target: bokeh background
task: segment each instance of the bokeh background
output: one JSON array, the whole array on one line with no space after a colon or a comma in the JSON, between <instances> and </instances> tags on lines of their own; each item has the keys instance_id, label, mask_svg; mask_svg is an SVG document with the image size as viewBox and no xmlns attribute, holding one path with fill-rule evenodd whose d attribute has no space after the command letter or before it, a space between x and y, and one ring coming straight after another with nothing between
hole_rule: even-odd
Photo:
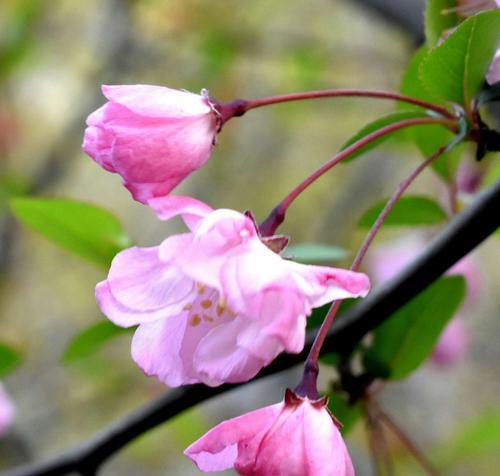
<instances>
[{"instance_id":1,"label":"bokeh background","mask_svg":"<svg viewBox=\"0 0 500 476\"><path fill-rule=\"evenodd\" d=\"M105 277L105 272L63 251L15 221L9 212L8 197L20 194L67 197L93 202L113 211L136 243L147 247L182 229L181 222L160 223L147 208L133 201L117 177L101 170L80 148L86 115L103 103L100 84L154 83L196 92L204 88L221 100L332 87L350 87L397 90L403 70L415 46L414 35L374 14L366 2L343 0L253 0L249 2L230 0L106 0L70 1L2 0L0 8L0 339L18 348L23 356L23 364L3 381L17 409L15 423L0 441L0 469L49 457L82 442L109 423L165 391L154 379L144 377L129 357L130 334L117 337L93 355L67 366L60 359L73 335L103 318L94 300L94 284ZM391 413L443 471L443 475L496 475L500 461L500 346L498 238L492 238L472 255L481 273L480 299L466 320L473 336L470 352L460 364L446 370L427 364L406 381L385 387L382 400ZM176 193L190 194L217 207L252 210L259 220L301 179L337 151L344 141L367 121L393 109L393 104L372 100L338 99L276 106L252 112L227 124L208 164L179 187ZM342 165L317 182L293 205L283 229L295 242L316 241L338 245L354 253L364 234L355 225L361 214L372 203L389 195L398 183L421 159L414 147L397 140L348 165ZM296 370L266 379L209 402L142 437L103 466L102 475L194 475L199 473L181 454L184 447L221 420L281 399L284 388L296 384ZM361 422L349 435L348 441L359 475L371 475L366 438ZM424 474L395 440L388 441L400 475ZM412 189L445 201L443 186L432 172L426 172ZM401 229L381 233L375 244L383 244L414 231ZM334 377L332 369L325 370L325 382ZM406 0L414 7L418 10L424 2ZM427 237L439 230L426 229Z\"/></svg>"}]
</instances>

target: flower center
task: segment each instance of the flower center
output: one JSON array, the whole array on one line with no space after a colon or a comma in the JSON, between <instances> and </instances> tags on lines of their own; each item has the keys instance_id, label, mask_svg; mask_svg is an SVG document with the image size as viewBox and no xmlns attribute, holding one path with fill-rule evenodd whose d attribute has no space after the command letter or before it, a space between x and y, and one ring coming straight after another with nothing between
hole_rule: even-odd
<instances>
[{"instance_id":1,"label":"flower center","mask_svg":"<svg viewBox=\"0 0 500 476\"><path fill-rule=\"evenodd\" d=\"M197 327L203 322L214 325L218 325L222 324L222 320L227 321L235 318L238 315L228 307L224 298L214 288L209 288L205 285L200 283L196 283L196 296L192 302L185 305L183 309L188 312L188 324L193 327Z\"/></svg>"}]
</instances>

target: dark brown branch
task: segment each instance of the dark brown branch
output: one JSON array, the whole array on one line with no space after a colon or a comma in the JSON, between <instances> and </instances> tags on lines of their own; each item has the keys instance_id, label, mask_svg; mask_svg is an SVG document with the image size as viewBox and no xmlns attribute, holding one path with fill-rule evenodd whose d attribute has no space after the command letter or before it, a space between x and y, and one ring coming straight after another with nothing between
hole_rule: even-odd
<instances>
[{"instance_id":1,"label":"dark brown branch","mask_svg":"<svg viewBox=\"0 0 500 476\"><path fill-rule=\"evenodd\" d=\"M500 181L480 194L472 205L454 219L417 259L400 274L382 286L336 321L326 341L324 352L349 352L368 333L433 282L448 269L495 231L500 224ZM62 455L42 463L29 465L4 472L0 476L57 476L74 472L84 475L93 475L103 462L137 437L185 410L212 397L244 384L208 388L200 384L172 391L128 415L105 429L88 442ZM283 355L260 373L258 379L286 369L302 362L302 355ZM309 349L313 339L309 339L305 351Z\"/></svg>"}]
</instances>

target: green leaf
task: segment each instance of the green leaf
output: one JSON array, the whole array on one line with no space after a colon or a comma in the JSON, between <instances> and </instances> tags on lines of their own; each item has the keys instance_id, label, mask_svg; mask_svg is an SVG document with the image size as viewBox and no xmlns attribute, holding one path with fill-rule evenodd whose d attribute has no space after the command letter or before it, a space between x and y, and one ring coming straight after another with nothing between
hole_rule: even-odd
<instances>
[{"instance_id":1,"label":"green leaf","mask_svg":"<svg viewBox=\"0 0 500 476\"><path fill-rule=\"evenodd\" d=\"M311 330L316 329L320 327L332 303L328 303L320 307L314 308L307 321L307 330ZM346 312L349 308L356 304L358 299L352 298L354 299L347 299L343 300L337 313L336 319L341 318L342 314Z\"/></svg>"},{"instance_id":2,"label":"green leaf","mask_svg":"<svg viewBox=\"0 0 500 476\"><path fill-rule=\"evenodd\" d=\"M456 26L459 22L457 14L451 11L447 12L445 11L457 7L457 0L428 0L425 12L425 29L427 44L432 46L436 45L441 36L446 31Z\"/></svg>"},{"instance_id":3,"label":"green leaf","mask_svg":"<svg viewBox=\"0 0 500 476\"><path fill-rule=\"evenodd\" d=\"M345 396L335 393L328 393L328 407L334 416L341 422L343 426L340 430L344 436L352 429L362 414L360 402L353 405L349 404Z\"/></svg>"},{"instance_id":4,"label":"green leaf","mask_svg":"<svg viewBox=\"0 0 500 476\"><path fill-rule=\"evenodd\" d=\"M0 342L0 377L5 376L17 367L21 361L21 357L19 353L14 349L8 345Z\"/></svg>"},{"instance_id":5,"label":"green leaf","mask_svg":"<svg viewBox=\"0 0 500 476\"><path fill-rule=\"evenodd\" d=\"M382 128L403 120L422 117L429 117L423 109L410 109L408 110L402 111L390 114L386 116L378 118L366 125L360 130L345 142L341 149L344 150L351 145L372 133ZM378 146L390 138L401 133L400 129L391 134L384 135L368 144L346 158L341 162L346 163L364 154L368 151Z\"/></svg>"},{"instance_id":6,"label":"green leaf","mask_svg":"<svg viewBox=\"0 0 500 476\"><path fill-rule=\"evenodd\" d=\"M423 157L428 157L440 147L450 142L453 138L454 134L442 126L438 125L428 125L409 128L404 131L407 136L415 142ZM420 76L420 71L421 65L427 56L429 51L427 47L424 46L417 51L410 61L403 76L401 87L401 93L413 97L430 102L436 102L436 100L423 86ZM432 162L431 166L436 173L442 178L449 181L454 175L461 153L460 148L455 148ZM402 103L399 107L403 110L413 109L417 106Z\"/></svg>"},{"instance_id":7,"label":"green leaf","mask_svg":"<svg viewBox=\"0 0 500 476\"><path fill-rule=\"evenodd\" d=\"M442 445L434 457L439 463L440 467L457 467L462 463L482 457L489 454L498 454L498 448L500 448L500 410L490 409L485 412L474 419L461 425L453 431L452 437Z\"/></svg>"},{"instance_id":8,"label":"green leaf","mask_svg":"<svg viewBox=\"0 0 500 476\"><path fill-rule=\"evenodd\" d=\"M116 336L133 331L136 328L122 328L115 325L109 321L103 321L92 325L76 335L67 346L64 352L62 359L64 364L70 364L76 361L92 354L98 350L108 341Z\"/></svg>"},{"instance_id":9,"label":"green leaf","mask_svg":"<svg viewBox=\"0 0 500 476\"><path fill-rule=\"evenodd\" d=\"M494 54L500 43L500 10L494 10L474 15L466 20L440 45L431 50L420 67L420 72L423 83L430 93L443 99L456 102L469 109L473 98L481 89Z\"/></svg>"},{"instance_id":10,"label":"green leaf","mask_svg":"<svg viewBox=\"0 0 500 476\"><path fill-rule=\"evenodd\" d=\"M446 276L441 278L400 309L375 330L373 344L364 356L365 369L380 378L403 379L418 367L429 355L435 346L442 331L458 309L465 295L465 279L461 276Z\"/></svg>"},{"instance_id":11,"label":"green leaf","mask_svg":"<svg viewBox=\"0 0 500 476\"><path fill-rule=\"evenodd\" d=\"M293 259L296 261L306 263L327 263L333 261L338 261L343 259L349 254L346 250L337 246L318 243L300 243L302 244L290 245L284 250L284 255Z\"/></svg>"},{"instance_id":12,"label":"green leaf","mask_svg":"<svg viewBox=\"0 0 500 476\"><path fill-rule=\"evenodd\" d=\"M389 213L382 226L404 226L433 225L441 223L446 220L446 214L440 206L433 200L424 196L402 196L396 203L394 207ZM359 221L359 226L366 228L370 228L373 224L387 203L388 199L386 199L373 206L364 213Z\"/></svg>"},{"instance_id":13,"label":"green leaf","mask_svg":"<svg viewBox=\"0 0 500 476\"><path fill-rule=\"evenodd\" d=\"M117 219L109 212L92 204L59 198L16 198L11 200L11 207L14 214L22 223L37 231L66 250L107 268L117 252L130 245L130 240L126 235Z\"/></svg>"}]
</instances>

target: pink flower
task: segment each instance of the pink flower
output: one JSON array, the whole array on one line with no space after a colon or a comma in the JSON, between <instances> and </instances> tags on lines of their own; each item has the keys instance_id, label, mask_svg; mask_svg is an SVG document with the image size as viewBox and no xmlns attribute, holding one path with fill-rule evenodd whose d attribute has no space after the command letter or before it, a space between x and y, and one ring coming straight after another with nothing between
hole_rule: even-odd
<instances>
[{"instance_id":1,"label":"pink flower","mask_svg":"<svg viewBox=\"0 0 500 476\"><path fill-rule=\"evenodd\" d=\"M218 425L186 449L185 454L204 472L220 471L233 467L240 475L247 476L354 476L354 469L345 444L335 423L325 406L326 399L314 401L296 396L292 391L287 390L284 402L263 408L224 422Z\"/></svg>"},{"instance_id":2,"label":"pink flower","mask_svg":"<svg viewBox=\"0 0 500 476\"><path fill-rule=\"evenodd\" d=\"M114 259L107 279L97 285L96 296L102 311L117 325L125 327L139 325L132 342L132 357L148 375L154 375L170 387L199 382L214 386L227 382L247 381L283 351L299 353L304 345L306 319L313 308L337 299L365 296L369 289L369 280L365 274L327 267L309 266L282 259L261 241L253 221L246 215L227 209L213 210L205 204L188 197L170 196L151 200L150 204L160 218L165 220L180 214L191 232L169 237L157 247L145 248L134 247L119 253Z\"/></svg>"},{"instance_id":3,"label":"pink flower","mask_svg":"<svg viewBox=\"0 0 500 476\"><path fill-rule=\"evenodd\" d=\"M470 338L469 332L462 321L459 317L455 317L450 321L445 329L442 333L436 346L431 356L432 362L441 367L452 366L459 362L467 353L469 348Z\"/></svg>"},{"instance_id":4,"label":"pink flower","mask_svg":"<svg viewBox=\"0 0 500 476\"><path fill-rule=\"evenodd\" d=\"M4 434L9 426L12 422L14 416L15 410L13 405L2 385L0 383L0 435Z\"/></svg>"},{"instance_id":5,"label":"pink flower","mask_svg":"<svg viewBox=\"0 0 500 476\"><path fill-rule=\"evenodd\" d=\"M209 158L217 127L217 119L206 97L186 92L153 85L124 85L108 86L104 85L101 90L109 102L88 116L82 149L106 170L120 175L135 200L145 203L151 198L167 194L191 173L201 167Z\"/></svg>"},{"instance_id":6,"label":"pink flower","mask_svg":"<svg viewBox=\"0 0 500 476\"><path fill-rule=\"evenodd\" d=\"M490 68L486 78L489 84L492 85L498 82L500 82L500 49L498 49L490 66Z\"/></svg>"},{"instance_id":7,"label":"pink flower","mask_svg":"<svg viewBox=\"0 0 500 476\"><path fill-rule=\"evenodd\" d=\"M487 10L495 8L496 6L500 6L500 0L457 0L457 7L454 9L463 16L468 16Z\"/></svg>"}]
</instances>

